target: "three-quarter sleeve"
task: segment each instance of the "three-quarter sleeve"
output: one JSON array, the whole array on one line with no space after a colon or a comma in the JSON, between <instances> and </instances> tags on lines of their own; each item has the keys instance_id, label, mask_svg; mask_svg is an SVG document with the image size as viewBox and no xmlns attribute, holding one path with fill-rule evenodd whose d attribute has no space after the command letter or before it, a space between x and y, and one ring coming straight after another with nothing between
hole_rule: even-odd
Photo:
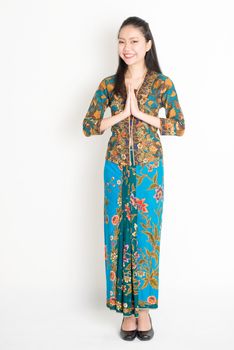
<instances>
[{"instance_id":1,"label":"three-quarter sleeve","mask_svg":"<svg viewBox=\"0 0 234 350\"><path fill-rule=\"evenodd\" d=\"M166 135L183 136L185 129L185 125L184 116L181 108L176 90L174 84L170 78L166 76L166 80L163 83L161 87L161 107L164 107L166 112L166 118L162 117L159 117L160 121L160 126L159 130L161 135Z\"/></svg>"},{"instance_id":2,"label":"three-quarter sleeve","mask_svg":"<svg viewBox=\"0 0 234 350\"><path fill-rule=\"evenodd\" d=\"M100 125L104 115L104 113L106 109L109 105L109 100L108 93L105 81L105 79L103 79L100 83L92 99L86 115L83 121L83 132L85 136L97 135L101 135L103 134L105 130L101 131L100 130Z\"/></svg>"}]
</instances>

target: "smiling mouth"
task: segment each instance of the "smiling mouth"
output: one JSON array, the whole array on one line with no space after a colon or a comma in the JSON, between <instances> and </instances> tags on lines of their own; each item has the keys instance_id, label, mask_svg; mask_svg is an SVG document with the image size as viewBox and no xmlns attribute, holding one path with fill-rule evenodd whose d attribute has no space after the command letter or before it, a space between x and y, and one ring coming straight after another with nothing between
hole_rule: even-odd
<instances>
[{"instance_id":1,"label":"smiling mouth","mask_svg":"<svg viewBox=\"0 0 234 350\"><path fill-rule=\"evenodd\" d=\"M124 54L124 57L127 58L131 58L135 56L136 55L132 55Z\"/></svg>"}]
</instances>

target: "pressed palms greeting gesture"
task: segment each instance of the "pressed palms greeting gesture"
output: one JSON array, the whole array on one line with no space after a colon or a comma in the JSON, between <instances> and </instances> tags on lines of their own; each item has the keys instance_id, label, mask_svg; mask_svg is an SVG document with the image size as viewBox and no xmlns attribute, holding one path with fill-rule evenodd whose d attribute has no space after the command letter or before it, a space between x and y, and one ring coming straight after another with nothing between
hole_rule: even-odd
<instances>
[{"instance_id":1,"label":"pressed palms greeting gesture","mask_svg":"<svg viewBox=\"0 0 234 350\"><path fill-rule=\"evenodd\" d=\"M130 98L130 102L131 114L135 117L137 117L140 111L139 110L138 103L134 90L133 86L130 83L129 86L130 84L129 90Z\"/></svg>"},{"instance_id":2,"label":"pressed palms greeting gesture","mask_svg":"<svg viewBox=\"0 0 234 350\"><path fill-rule=\"evenodd\" d=\"M125 115L125 117L127 117L131 115L135 117L139 114L140 110L139 112L138 102L136 96L134 92L133 86L129 83L128 86L127 93L127 97L124 111Z\"/></svg>"}]
</instances>

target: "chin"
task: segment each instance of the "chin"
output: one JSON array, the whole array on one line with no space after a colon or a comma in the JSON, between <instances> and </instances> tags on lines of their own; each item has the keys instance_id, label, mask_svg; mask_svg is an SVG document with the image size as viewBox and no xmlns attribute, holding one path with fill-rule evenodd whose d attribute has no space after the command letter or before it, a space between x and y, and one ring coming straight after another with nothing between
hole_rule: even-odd
<instances>
[{"instance_id":1,"label":"chin","mask_svg":"<svg viewBox=\"0 0 234 350\"><path fill-rule=\"evenodd\" d=\"M138 61L135 60L130 62L130 60L125 60L124 58L124 63L125 61L126 65L130 66L136 63Z\"/></svg>"}]
</instances>

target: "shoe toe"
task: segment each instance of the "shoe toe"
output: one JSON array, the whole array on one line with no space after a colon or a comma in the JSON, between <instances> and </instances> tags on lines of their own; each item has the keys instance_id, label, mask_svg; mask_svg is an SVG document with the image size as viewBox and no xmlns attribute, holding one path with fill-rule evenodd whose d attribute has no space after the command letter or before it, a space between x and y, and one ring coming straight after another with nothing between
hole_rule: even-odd
<instances>
[{"instance_id":1,"label":"shoe toe","mask_svg":"<svg viewBox=\"0 0 234 350\"><path fill-rule=\"evenodd\" d=\"M131 341L132 340L136 337L137 333L137 330L127 331L125 331L121 329L120 331L120 335L123 340Z\"/></svg>"},{"instance_id":2,"label":"shoe toe","mask_svg":"<svg viewBox=\"0 0 234 350\"><path fill-rule=\"evenodd\" d=\"M124 330L123 331L122 326L121 324L120 333L120 337L124 340L130 341L135 339L134 338L137 336L137 329L133 330L128 330L130 331ZM122 323L123 325L123 320Z\"/></svg>"},{"instance_id":3,"label":"shoe toe","mask_svg":"<svg viewBox=\"0 0 234 350\"><path fill-rule=\"evenodd\" d=\"M149 315L151 326L151 328L150 329L145 331L137 330L137 335L138 339L143 340L149 340L153 338L154 334L154 330L152 325L152 321L150 315Z\"/></svg>"},{"instance_id":4,"label":"shoe toe","mask_svg":"<svg viewBox=\"0 0 234 350\"><path fill-rule=\"evenodd\" d=\"M141 340L149 340L153 338L154 334L154 333L153 329L151 329L147 331L137 331L137 337Z\"/></svg>"}]
</instances>

